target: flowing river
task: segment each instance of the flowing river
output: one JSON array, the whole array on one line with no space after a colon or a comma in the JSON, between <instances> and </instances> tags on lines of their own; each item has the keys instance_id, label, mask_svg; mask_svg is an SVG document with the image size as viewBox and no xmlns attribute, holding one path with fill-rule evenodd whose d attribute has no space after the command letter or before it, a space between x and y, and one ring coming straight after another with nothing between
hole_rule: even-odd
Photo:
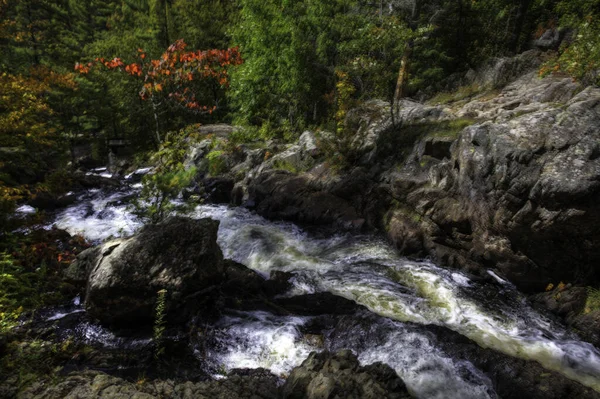
<instances>
[{"instance_id":1,"label":"flowing river","mask_svg":"<svg viewBox=\"0 0 600 399\"><path fill-rule=\"evenodd\" d=\"M600 352L531 308L525 297L510 284L493 273L490 281L476 280L460 272L441 268L427 261L411 261L399 256L384 240L370 235L342 234L328 235L306 231L290 223L269 221L243 208L202 205L188 216L213 218L221 221L218 241L225 256L249 267L266 277L275 270L294 273L293 286L287 296L326 292L354 301L368 309L354 316L355 322L343 331L322 331L323 343L308 339L301 331L315 317L279 316L263 311L228 313L214 326L215 346L207 349L203 355L212 374L217 375L235 368L266 368L283 377L315 350L349 348L357 354L362 365L380 361L390 365L406 383L410 391L420 398L497 398L488 376L467 361L455 359L445 353L439 342L426 326L437 325L455 331L480 345L514 357L537 361L546 368L560 373L600 392ZM57 215L55 225L72 233L78 233L95 242L133 233L142 225L128 210L126 201L138 191L134 186L121 191L109 193L94 189L80 195L77 203Z\"/></svg>"}]
</instances>

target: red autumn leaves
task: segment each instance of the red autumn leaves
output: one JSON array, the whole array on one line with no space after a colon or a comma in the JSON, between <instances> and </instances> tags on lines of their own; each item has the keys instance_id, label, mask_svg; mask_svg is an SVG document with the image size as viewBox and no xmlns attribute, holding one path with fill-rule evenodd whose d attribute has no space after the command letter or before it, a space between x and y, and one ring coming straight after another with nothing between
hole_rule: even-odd
<instances>
[{"instance_id":1,"label":"red autumn leaves","mask_svg":"<svg viewBox=\"0 0 600 399\"><path fill-rule=\"evenodd\" d=\"M139 93L142 99L147 99L159 92L168 90L168 97L187 108L194 111L212 113L217 107L201 105L198 101L194 92L190 86L192 81L204 79L212 79L224 88L229 86L228 66L239 65L243 62L237 47L223 50L185 51L186 45L184 41L180 39L169 47L160 58L146 61L147 56L143 49L138 49L138 61L127 65L119 57L109 60L98 58L86 64L76 63L75 70L82 74L88 74L93 67L103 67L109 70L118 70L137 78L143 78L144 84Z\"/></svg>"}]
</instances>

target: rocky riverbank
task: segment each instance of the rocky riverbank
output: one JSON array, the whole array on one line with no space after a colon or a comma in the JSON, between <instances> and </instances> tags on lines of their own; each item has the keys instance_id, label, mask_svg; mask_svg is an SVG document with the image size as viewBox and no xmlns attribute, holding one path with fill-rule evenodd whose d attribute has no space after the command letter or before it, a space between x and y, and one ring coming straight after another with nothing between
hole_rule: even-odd
<instances>
[{"instance_id":1,"label":"rocky riverbank","mask_svg":"<svg viewBox=\"0 0 600 399\"><path fill-rule=\"evenodd\" d=\"M199 176L222 201L249 207L267 218L360 231L374 231L386 235L402 254L418 258L427 257L439 264L491 279L490 272L529 293L543 292L550 284L556 287L560 282L597 287L600 282L600 206L600 88L583 86L569 78L556 76L539 79L537 69L545 56L542 52L530 51L511 59L502 59L464 77L460 83L471 88L468 95L450 94L437 97L424 104L404 99L392 119L389 104L378 101L368 102L348 115L353 137L345 169L334 168L323 153L332 135L326 132L305 132L294 145L272 143L243 145L231 156L223 155L223 167L217 177L209 172L206 156L210 151L209 140L192 147L187 163L199 167ZM225 137L225 127L218 127L213 137ZM583 333L598 345L594 333ZM580 324L582 331L587 329L591 322ZM597 320L597 311L589 318Z\"/></svg>"}]
</instances>

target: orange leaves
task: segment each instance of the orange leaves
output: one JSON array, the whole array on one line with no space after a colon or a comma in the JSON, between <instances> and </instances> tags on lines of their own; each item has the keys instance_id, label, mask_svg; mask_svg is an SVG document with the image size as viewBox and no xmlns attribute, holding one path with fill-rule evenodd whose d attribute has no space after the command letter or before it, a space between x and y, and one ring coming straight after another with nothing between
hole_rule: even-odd
<instances>
[{"instance_id":1,"label":"orange leaves","mask_svg":"<svg viewBox=\"0 0 600 399\"><path fill-rule=\"evenodd\" d=\"M134 63L129 65L128 64L125 68L125 71L131 75L134 76L141 77L142 75L142 67L140 64Z\"/></svg>"},{"instance_id":2,"label":"orange leaves","mask_svg":"<svg viewBox=\"0 0 600 399\"><path fill-rule=\"evenodd\" d=\"M91 65L90 64L86 65L78 63L76 63L74 69L76 71L82 74L86 74L89 73Z\"/></svg>"},{"instance_id":3,"label":"orange leaves","mask_svg":"<svg viewBox=\"0 0 600 399\"><path fill-rule=\"evenodd\" d=\"M109 60L98 58L93 62L86 65L77 63L74 70L82 74L88 74L94 65L124 72L131 76L138 78L143 78L144 84L139 93L142 99L147 99L159 92L166 91L168 97L186 108L198 112L213 113L217 106L200 105L190 88L191 82L200 79L212 79L223 87L228 87L229 81L227 70L230 66L239 65L243 62L238 48L231 48L223 50L214 49L203 51L185 51L187 44L181 39L174 43L158 58L146 63L146 53L142 48L138 49L138 62L125 65L119 57Z\"/></svg>"}]
</instances>

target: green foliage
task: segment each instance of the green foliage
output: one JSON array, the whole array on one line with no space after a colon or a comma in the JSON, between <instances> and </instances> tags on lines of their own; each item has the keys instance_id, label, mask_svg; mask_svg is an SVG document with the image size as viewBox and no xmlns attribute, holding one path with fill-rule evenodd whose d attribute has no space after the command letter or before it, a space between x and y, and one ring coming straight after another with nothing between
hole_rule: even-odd
<instances>
[{"instance_id":1,"label":"green foliage","mask_svg":"<svg viewBox=\"0 0 600 399\"><path fill-rule=\"evenodd\" d=\"M138 216L153 224L161 221L176 211L186 209L192 204L186 203L175 203L182 190L190 185L196 173L196 169L192 168L185 170L181 164L170 167L168 170L158 171L147 175L143 177L142 182L143 186L138 199L134 203L133 211Z\"/></svg>"},{"instance_id":2,"label":"green foliage","mask_svg":"<svg viewBox=\"0 0 600 399\"><path fill-rule=\"evenodd\" d=\"M190 185L196 175L196 167L186 169L183 164L186 151L190 141L198 137L194 129L184 129L178 132L171 132L153 157L152 162L156 164L155 170L142 178L142 189L138 198L133 202L132 209L135 214L150 223L157 223L177 211L184 211L193 205L191 202L181 203L175 201L179 196L182 190Z\"/></svg>"},{"instance_id":3,"label":"green foliage","mask_svg":"<svg viewBox=\"0 0 600 399\"><path fill-rule=\"evenodd\" d=\"M587 287L587 295L586 304L584 309L584 313L588 313L596 311L600 311L600 290L592 287Z\"/></svg>"},{"instance_id":4,"label":"green foliage","mask_svg":"<svg viewBox=\"0 0 600 399\"><path fill-rule=\"evenodd\" d=\"M71 237L56 231L37 230L26 236L16 235L5 235L0 245L0 263L0 327L0 334L14 326L17 318L24 310L31 310L43 305L57 304L64 300L65 296L74 295L75 288L63 283L60 274L63 268L71 262L79 252L87 248L88 244L81 237Z\"/></svg>"},{"instance_id":5,"label":"green foliage","mask_svg":"<svg viewBox=\"0 0 600 399\"><path fill-rule=\"evenodd\" d=\"M62 371L64 366L75 357L91 353L92 348L81 344L75 344L70 338L60 342L54 342L46 341L38 337L33 337L23 341L14 340L5 346L6 353L0 360L0 373L6 380L10 379L13 383L14 393L19 392L31 384L42 379L57 379Z\"/></svg>"},{"instance_id":6,"label":"green foliage","mask_svg":"<svg viewBox=\"0 0 600 399\"><path fill-rule=\"evenodd\" d=\"M389 97L407 33L406 28L395 15L377 15L377 7L356 0L314 1L291 2L278 0L241 0L240 22L233 27L233 43L239 46L245 61L232 75L232 88L230 96L241 121L251 125L269 125L269 132L282 136L296 137L289 132L299 132L309 124L327 123L334 120L337 111L336 91L336 70L349 74L349 80L356 89L356 97L381 96Z\"/></svg>"},{"instance_id":7,"label":"green foliage","mask_svg":"<svg viewBox=\"0 0 600 399\"><path fill-rule=\"evenodd\" d=\"M0 297L0 333L1 335L15 326L18 318L23 310L22 306L19 306L18 299L26 290L22 289L22 285L19 280L14 276L21 271L13 262L10 256L4 253L0 254L0 284L3 288Z\"/></svg>"},{"instance_id":8,"label":"green foliage","mask_svg":"<svg viewBox=\"0 0 600 399\"><path fill-rule=\"evenodd\" d=\"M206 159L208 160L209 164L209 172L213 177L222 173L226 170L226 163L224 157L224 151L220 150L213 150L206 155Z\"/></svg>"},{"instance_id":9,"label":"green foliage","mask_svg":"<svg viewBox=\"0 0 600 399\"><path fill-rule=\"evenodd\" d=\"M600 23L590 17L578 27L574 41L563 48L557 58L546 63L540 70L540 76L546 76L552 73L562 72L567 74L586 83L596 84L600 84Z\"/></svg>"}]
</instances>

